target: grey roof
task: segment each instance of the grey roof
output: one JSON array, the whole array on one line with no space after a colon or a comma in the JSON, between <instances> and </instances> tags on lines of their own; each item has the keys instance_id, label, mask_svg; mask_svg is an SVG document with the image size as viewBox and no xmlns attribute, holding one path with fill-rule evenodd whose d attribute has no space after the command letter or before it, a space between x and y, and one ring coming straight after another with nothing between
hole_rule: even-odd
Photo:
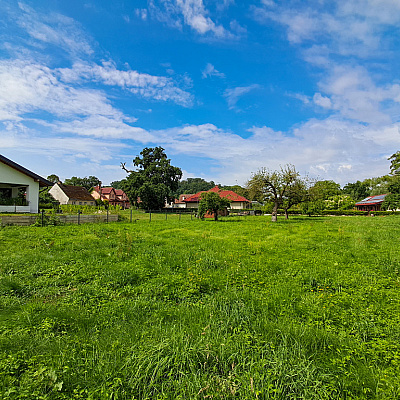
<instances>
[{"instance_id":1,"label":"grey roof","mask_svg":"<svg viewBox=\"0 0 400 400\"><path fill-rule=\"evenodd\" d=\"M356 202L356 206L359 205L370 205L379 204L383 202L387 194L381 194L383 195L370 196L364 199L357 203Z\"/></svg>"},{"instance_id":2,"label":"grey roof","mask_svg":"<svg viewBox=\"0 0 400 400\"><path fill-rule=\"evenodd\" d=\"M58 184L58 185L68 197L69 199L83 201L90 201L95 202L95 200L91 195L86 188L79 186L66 185L59 183Z\"/></svg>"},{"instance_id":3,"label":"grey roof","mask_svg":"<svg viewBox=\"0 0 400 400\"><path fill-rule=\"evenodd\" d=\"M42 177L25 168L2 155L0 153L0 162L1 162L9 166L26 175L32 178L39 183L40 186L51 186L54 184L53 183Z\"/></svg>"}]
</instances>

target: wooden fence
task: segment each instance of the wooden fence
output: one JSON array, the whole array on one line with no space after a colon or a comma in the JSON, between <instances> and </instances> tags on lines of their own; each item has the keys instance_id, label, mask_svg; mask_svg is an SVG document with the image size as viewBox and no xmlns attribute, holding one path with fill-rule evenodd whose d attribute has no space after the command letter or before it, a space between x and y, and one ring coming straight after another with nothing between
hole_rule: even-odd
<instances>
[{"instance_id":1,"label":"wooden fence","mask_svg":"<svg viewBox=\"0 0 400 400\"><path fill-rule=\"evenodd\" d=\"M109 214L108 216L103 214L99 215L83 214L78 215L56 215L62 224L78 224L89 223L114 222L118 221L118 214ZM33 225L37 221L41 224L41 215L33 214L29 215L14 215L0 216L0 225L15 225L26 226Z\"/></svg>"}]
</instances>

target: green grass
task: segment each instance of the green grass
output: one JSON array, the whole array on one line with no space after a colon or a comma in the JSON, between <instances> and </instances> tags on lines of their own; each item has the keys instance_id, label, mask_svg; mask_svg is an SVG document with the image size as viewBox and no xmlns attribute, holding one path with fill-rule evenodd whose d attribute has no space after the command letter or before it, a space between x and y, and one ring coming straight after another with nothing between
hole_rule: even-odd
<instances>
[{"instance_id":1,"label":"green grass","mask_svg":"<svg viewBox=\"0 0 400 400\"><path fill-rule=\"evenodd\" d=\"M265 217L224 218L221 222L192 220L188 217L155 215L150 224L148 217L135 217L137 223L91 224L77 226L7 227L0 229L0 399L355 399L400 399L400 220L399 216L377 217L294 218L273 224Z\"/></svg>"}]
</instances>

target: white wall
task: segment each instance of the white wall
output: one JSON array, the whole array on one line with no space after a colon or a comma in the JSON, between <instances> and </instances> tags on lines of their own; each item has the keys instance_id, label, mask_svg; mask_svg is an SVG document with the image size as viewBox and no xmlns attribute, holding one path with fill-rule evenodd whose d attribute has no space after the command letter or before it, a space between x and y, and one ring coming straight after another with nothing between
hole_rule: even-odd
<instances>
[{"instance_id":1,"label":"white wall","mask_svg":"<svg viewBox=\"0 0 400 400\"><path fill-rule=\"evenodd\" d=\"M0 183L11 184L17 184L23 186L27 186L27 194L26 199L29 203L29 206L17 206L17 212L24 212L37 213L39 204L39 182L35 182L34 179L11 167L0 162ZM15 211L15 206L0 206L0 212L11 212Z\"/></svg>"},{"instance_id":2,"label":"white wall","mask_svg":"<svg viewBox=\"0 0 400 400\"><path fill-rule=\"evenodd\" d=\"M59 186L56 182L49 191L49 194L62 205L71 204L73 204L72 203L68 197L64 192Z\"/></svg>"}]
</instances>

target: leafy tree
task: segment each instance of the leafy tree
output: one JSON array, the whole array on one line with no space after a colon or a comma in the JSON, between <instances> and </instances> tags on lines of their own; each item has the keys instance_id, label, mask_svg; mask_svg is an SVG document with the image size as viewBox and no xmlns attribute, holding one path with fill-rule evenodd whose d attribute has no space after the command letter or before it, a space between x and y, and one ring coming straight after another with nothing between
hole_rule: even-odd
<instances>
[{"instance_id":1,"label":"leafy tree","mask_svg":"<svg viewBox=\"0 0 400 400\"><path fill-rule=\"evenodd\" d=\"M291 185L289 185L283 197L282 202L282 206L285 212L285 219L288 219L288 211L292 206L297 205L304 202L308 200L308 179L303 179L298 176Z\"/></svg>"},{"instance_id":2,"label":"leafy tree","mask_svg":"<svg viewBox=\"0 0 400 400\"><path fill-rule=\"evenodd\" d=\"M324 201L325 205L325 209L330 210L346 210L353 209L355 204L355 200L350 196L341 194L342 195L337 195L330 198Z\"/></svg>"},{"instance_id":3,"label":"leafy tree","mask_svg":"<svg viewBox=\"0 0 400 400\"><path fill-rule=\"evenodd\" d=\"M228 199L220 197L220 195L216 192L206 192L201 195L201 198L199 204L199 214L202 219L206 213L214 213L214 220L217 221L218 219L218 211L222 210L229 207L230 203Z\"/></svg>"},{"instance_id":4,"label":"leafy tree","mask_svg":"<svg viewBox=\"0 0 400 400\"><path fill-rule=\"evenodd\" d=\"M47 180L53 183L56 183L60 181L60 179L57 175L53 174L52 174L48 176L47 175Z\"/></svg>"},{"instance_id":5,"label":"leafy tree","mask_svg":"<svg viewBox=\"0 0 400 400\"><path fill-rule=\"evenodd\" d=\"M384 194L389 192L389 187L392 182L395 176L385 175L384 176L365 179L363 182L367 184L369 188L369 196Z\"/></svg>"},{"instance_id":6,"label":"leafy tree","mask_svg":"<svg viewBox=\"0 0 400 400\"><path fill-rule=\"evenodd\" d=\"M123 186L125 182L125 180L122 180L118 181L114 181L110 183L110 186L114 188L115 189L123 189Z\"/></svg>"},{"instance_id":7,"label":"leafy tree","mask_svg":"<svg viewBox=\"0 0 400 400\"><path fill-rule=\"evenodd\" d=\"M397 211L395 210L400 209L400 193L391 193L386 196L384 201L382 204L382 208L386 210Z\"/></svg>"},{"instance_id":8,"label":"leafy tree","mask_svg":"<svg viewBox=\"0 0 400 400\"><path fill-rule=\"evenodd\" d=\"M283 200L289 196L290 196L290 192L289 188L294 185L299 177L299 173L295 169L293 165L288 164L276 171L272 171L265 168L260 169L257 173L253 174L247 185L250 191L265 201L272 201L274 205L271 218L272 222L277 222L277 209L283 204Z\"/></svg>"},{"instance_id":9,"label":"leafy tree","mask_svg":"<svg viewBox=\"0 0 400 400\"><path fill-rule=\"evenodd\" d=\"M144 148L141 153L132 161L137 170L127 170L125 163L121 163L122 168L130 175L124 180L123 189L130 200L131 204L138 204L138 199L140 199L140 206L146 209L160 209L164 207L166 199L170 198L173 192L177 190L179 181L182 176L182 172L180 168L172 166L162 146L153 148Z\"/></svg>"},{"instance_id":10,"label":"leafy tree","mask_svg":"<svg viewBox=\"0 0 400 400\"><path fill-rule=\"evenodd\" d=\"M75 186L80 186L84 187L89 191L94 187L100 185L101 181L97 178L98 177L92 176L81 178L73 176L70 179L66 179L63 184Z\"/></svg>"},{"instance_id":11,"label":"leafy tree","mask_svg":"<svg viewBox=\"0 0 400 400\"><path fill-rule=\"evenodd\" d=\"M310 194L311 196L314 200L319 199L325 200L337 195L341 194L341 190L340 185L332 180L324 180L322 181L317 181L310 189Z\"/></svg>"},{"instance_id":12,"label":"leafy tree","mask_svg":"<svg viewBox=\"0 0 400 400\"><path fill-rule=\"evenodd\" d=\"M361 200L369 196L370 196L370 189L367 183L365 182L358 181L354 183L348 183L344 186L342 190L343 194L348 195L353 198L356 202Z\"/></svg>"},{"instance_id":13,"label":"leafy tree","mask_svg":"<svg viewBox=\"0 0 400 400\"><path fill-rule=\"evenodd\" d=\"M398 175L400 175L400 151L398 151L392 155L387 159L391 161L391 165L390 168L391 174Z\"/></svg>"},{"instance_id":14,"label":"leafy tree","mask_svg":"<svg viewBox=\"0 0 400 400\"><path fill-rule=\"evenodd\" d=\"M303 213L309 215L307 216L316 215L320 215L325 208L325 201L321 199L309 199L301 204L301 209Z\"/></svg>"},{"instance_id":15,"label":"leafy tree","mask_svg":"<svg viewBox=\"0 0 400 400\"><path fill-rule=\"evenodd\" d=\"M215 183L212 181L208 182L202 178L188 178L179 182L178 187L174 194L177 197L182 194L193 194L197 193L201 191L207 191L214 187L215 187Z\"/></svg>"}]
</instances>

